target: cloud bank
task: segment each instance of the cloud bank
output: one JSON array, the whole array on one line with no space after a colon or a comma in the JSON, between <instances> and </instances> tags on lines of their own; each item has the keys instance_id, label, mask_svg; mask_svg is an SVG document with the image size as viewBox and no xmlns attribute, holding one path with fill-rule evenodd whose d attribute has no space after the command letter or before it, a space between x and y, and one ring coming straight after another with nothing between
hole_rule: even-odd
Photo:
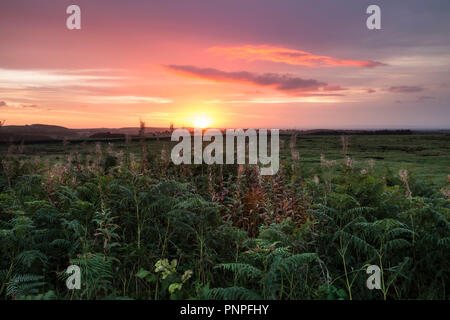
<instances>
[{"instance_id":1,"label":"cloud bank","mask_svg":"<svg viewBox=\"0 0 450 320\"><path fill-rule=\"evenodd\" d=\"M315 92L322 90L326 91L341 90L343 89L339 86L327 86L327 83L322 82L312 79L305 79L288 74L267 73L259 74L246 71L228 72L212 68L200 68L195 66L185 65L169 65L165 67L174 72L187 76L220 82L237 83L246 83L259 86L270 87L282 92L289 93Z\"/></svg>"}]
</instances>

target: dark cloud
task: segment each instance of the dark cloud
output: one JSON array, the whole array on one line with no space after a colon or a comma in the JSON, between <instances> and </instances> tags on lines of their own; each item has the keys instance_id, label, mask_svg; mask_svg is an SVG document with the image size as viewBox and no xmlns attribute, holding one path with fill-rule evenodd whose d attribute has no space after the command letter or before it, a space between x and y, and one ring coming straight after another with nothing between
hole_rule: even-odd
<instances>
[{"instance_id":1,"label":"dark cloud","mask_svg":"<svg viewBox=\"0 0 450 320\"><path fill-rule=\"evenodd\" d=\"M399 104L403 103L420 103L436 99L435 97L427 96L420 96L413 100L397 100L394 102Z\"/></svg>"},{"instance_id":2,"label":"dark cloud","mask_svg":"<svg viewBox=\"0 0 450 320\"><path fill-rule=\"evenodd\" d=\"M368 90L367 88L367 93L371 94L369 93L375 93L376 91L376 90L369 88Z\"/></svg>"},{"instance_id":3,"label":"dark cloud","mask_svg":"<svg viewBox=\"0 0 450 320\"><path fill-rule=\"evenodd\" d=\"M413 93L420 92L424 90L424 88L417 86L393 86L387 89L387 91L394 93Z\"/></svg>"},{"instance_id":4,"label":"dark cloud","mask_svg":"<svg viewBox=\"0 0 450 320\"><path fill-rule=\"evenodd\" d=\"M5 101L0 101L0 107L4 107L8 105L7 104Z\"/></svg>"},{"instance_id":5,"label":"dark cloud","mask_svg":"<svg viewBox=\"0 0 450 320\"><path fill-rule=\"evenodd\" d=\"M422 102L436 99L435 97L427 96L419 96L416 101L418 102Z\"/></svg>"},{"instance_id":6,"label":"dark cloud","mask_svg":"<svg viewBox=\"0 0 450 320\"><path fill-rule=\"evenodd\" d=\"M346 88L344 88L339 85L328 85L324 87L323 86L323 91L338 91L349 90Z\"/></svg>"},{"instance_id":7,"label":"dark cloud","mask_svg":"<svg viewBox=\"0 0 450 320\"><path fill-rule=\"evenodd\" d=\"M262 74L258 74L246 71L228 72L212 68L201 68L193 66L181 65L170 65L166 67L172 71L185 75L214 81L236 83L248 83L260 86L272 87L280 91L287 92L306 92L317 91L327 86L327 83L322 82L312 79L304 79L288 74L266 73Z\"/></svg>"}]
</instances>

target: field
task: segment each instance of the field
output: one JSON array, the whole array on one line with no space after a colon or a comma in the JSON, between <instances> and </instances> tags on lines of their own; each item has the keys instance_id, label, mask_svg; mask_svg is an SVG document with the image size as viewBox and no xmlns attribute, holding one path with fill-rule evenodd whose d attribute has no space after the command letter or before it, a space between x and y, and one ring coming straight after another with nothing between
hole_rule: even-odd
<instances>
[{"instance_id":1,"label":"field","mask_svg":"<svg viewBox=\"0 0 450 320\"><path fill-rule=\"evenodd\" d=\"M443 134L412 134L408 135L312 135L282 136L280 172L274 176L261 176L257 167L249 165L173 165L170 161L171 140L161 138L142 141L73 141L36 144L0 145L0 294L2 299L449 299L449 212L450 136ZM79 265L82 275L81 290L68 290L65 283L68 276L65 271L69 265ZM382 275L379 289L369 290L366 285L368 265L377 265Z\"/></svg>"},{"instance_id":2,"label":"field","mask_svg":"<svg viewBox=\"0 0 450 320\"><path fill-rule=\"evenodd\" d=\"M348 155L362 167L367 166L367 162L371 159L377 161L376 171L377 173L389 168L395 172L401 169L406 169L413 173L419 178L442 185L446 184L450 170L450 134L413 134L411 135L353 135L349 137ZM305 135L296 137L296 147L300 155L300 162L308 175L312 175L319 166L321 153L329 160L343 161L341 136L327 135ZM26 159L37 155L44 159L49 159L53 163L61 160L69 154L78 152L84 159L88 155L95 154L95 142L88 141L83 144L76 141L65 146L61 143L33 144L25 146L21 158ZM111 140L103 142L104 146L110 142L114 151L126 151L134 153L138 158L140 154L140 144L136 142L126 145L124 141L116 140ZM159 155L163 147L169 150L175 143L166 138L148 140L147 146L149 154ZM284 136L280 137L284 142L284 148L281 148L281 160L290 161L291 155L288 145L291 138ZM0 152L7 152L8 145L4 144L0 146Z\"/></svg>"}]
</instances>

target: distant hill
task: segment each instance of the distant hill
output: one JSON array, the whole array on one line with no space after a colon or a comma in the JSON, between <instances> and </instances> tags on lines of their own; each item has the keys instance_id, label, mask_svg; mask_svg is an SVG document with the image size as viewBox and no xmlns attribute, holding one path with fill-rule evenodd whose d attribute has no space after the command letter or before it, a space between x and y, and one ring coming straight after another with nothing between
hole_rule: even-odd
<instances>
[{"instance_id":1,"label":"distant hill","mask_svg":"<svg viewBox=\"0 0 450 320\"><path fill-rule=\"evenodd\" d=\"M25 141L23 142L51 141L67 139L104 139L123 138L127 135L136 137L139 132L139 127L109 128L100 128L70 129L62 126L39 124L34 124L30 125L9 125L0 127L0 142L4 143L12 141L15 142ZM415 133L439 133L450 134L450 130L446 129L428 130L411 130L407 129L391 130L344 130L322 129L309 130L284 129L279 132L284 136L293 134L304 135L364 135L407 135ZM147 137L162 136L170 136L170 132L168 128L153 127L145 128L145 133Z\"/></svg>"},{"instance_id":2,"label":"distant hill","mask_svg":"<svg viewBox=\"0 0 450 320\"><path fill-rule=\"evenodd\" d=\"M390 130L340 130L320 129L312 130L301 131L301 134L312 135L409 135L414 132L408 129Z\"/></svg>"},{"instance_id":3,"label":"distant hill","mask_svg":"<svg viewBox=\"0 0 450 320\"><path fill-rule=\"evenodd\" d=\"M110 139L125 138L125 134L120 133L102 132L97 132L99 133L95 133L89 136L89 138L94 139Z\"/></svg>"},{"instance_id":4,"label":"distant hill","mask_svg":"<svg viewBox=\"0 0 450 320\"><path fill-rule=\"evenodd\" d=\"M139 131L139 127L124 127L122 128L98 128L76 129L72 129L75 130L81 136L90 136L97 133L103 133L108 132L112 134L119 134L138 135ZM168 130L168 128L149 127L145 129L145 132L148 133L160 132Z\"/></svg>"},{"instance_id":5,"label":"distant hill","mask_svg":"<svg viewBox=\"0 0 450 320\"><path fill-rule=\"evenodd\" d=\"M78 136L77 132L71 129L59 126L39 124L34 124L30 125L19 126L15 125L4 126L0 128L0 141L32 141L53 140L57 140L67 138L73 138Z\"/></svg>"},{"instance_id":6,"label":"distant hill","mask_svg":"<svg viewBox=\"0 0 450 320\"><path fill-rule=\"evenodd\" d=\"M58 134L73 135L77 133L73 129L69 129L61 126L50 125L38 124L34 124L30 125L25 125L21 126L17 125L9 125L1 127L1 133L18 133L22 134L29 133L54 134Z\"/></svg>"},{"instance_id":7,"label":"distant hill","mask_svg":"<svg viewBox=\"0 0 450 320\"><path fill-rule=\"evenodd\" d=\"M34 124L30 125L8 125L0 127L0 142L14 142L23 141L27 142L60 140L65 139L90 138L124 138L125 134L133 135L137 135L139 131L139 127L111 128L99 128L77 129L70 129L62 126L39 124ZM158 132L166 132L169 128L146 128L145 132L148 136Z\"/></svg>"}]
</instances>

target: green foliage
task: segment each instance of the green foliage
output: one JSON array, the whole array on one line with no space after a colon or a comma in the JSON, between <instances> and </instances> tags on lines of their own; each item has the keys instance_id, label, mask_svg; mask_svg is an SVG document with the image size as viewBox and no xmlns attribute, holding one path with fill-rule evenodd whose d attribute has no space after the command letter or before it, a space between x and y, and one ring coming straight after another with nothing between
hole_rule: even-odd
<instances>
[{"instance_id":1,"label":"green foliage","mask_svg":"<svg viewBox=\"0 0 450 320\"><path fill-rule=\"evenodd\" d=\"M41 281L43 278L42 276L27 274L18 274L13 277L8 284L7 289L7 295L16 296L25 296L39 293L39 288L43 286L46 283Z\"/></svg>"},{"instance_id":2,"label":"green foliage","mask_svg":"<svg viewBox=\"0 0 450 320\"><path fill-rule=\"evenodd\" d=\"M282 150L282 166L278 175L271 177L262 177L254 166L176 166L154 153L135 159L126 145L120 152L109 151L105 156L100 145L96 152L87 151L82 155L49 165L38 161L22 160L14 155L1 156L7 163L0 176L0 295L2 299L449 299L450 205L448 197L448 183L439 185L409 171L407 176L398 174L398 168L351 163L344 159L318 161L321 150L314 148L315 158L294 161L285 155L293 150ZM370 290L366 287L367 265L379 265L382 275L382 290ZM81 268L81 290L68 290L65 285L67 267L73 264ZM306 144L311 142L297 138L297 143Z\"/></svg>"}]
</instances>

